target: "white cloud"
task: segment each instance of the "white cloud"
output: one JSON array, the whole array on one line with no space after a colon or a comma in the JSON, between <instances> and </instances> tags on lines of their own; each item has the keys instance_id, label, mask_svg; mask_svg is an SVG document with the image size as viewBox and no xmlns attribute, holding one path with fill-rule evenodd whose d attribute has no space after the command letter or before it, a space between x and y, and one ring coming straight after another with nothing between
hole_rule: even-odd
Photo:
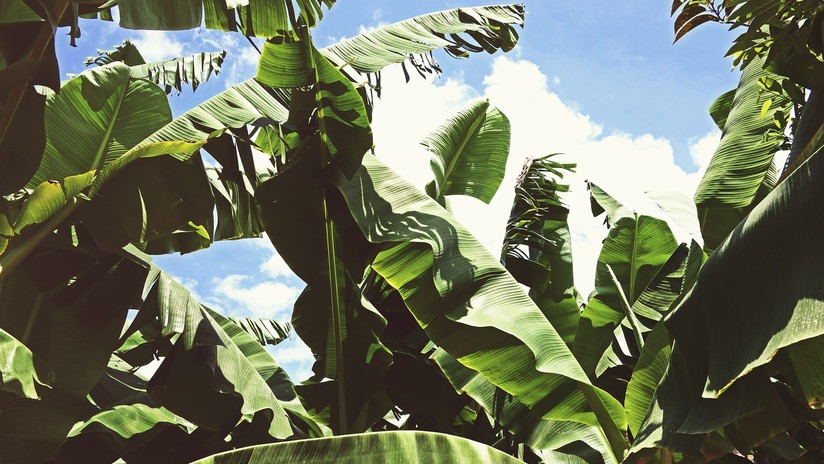
<instances>
[{"instance_id":1,"label":"white cloud","mask_svg":"<svg viewBox=\"0 0 824 464\"><path fill-rule=\"evenodd\" d=\"M260 55L256 49L250 44L244 42L236 46L231 47L227 56L228 71L224 82L227 89L255 75Z\"/></svg>"},{"instance_id":2,"label":"white cloud","mask_svg":"<svg viewBox=\"0 0 824 464\"><path fill-rule=\"evenodd\" d=\"M712 156L720 141L721 133L719 129L713 129L702 137L696 140L694 139L690 141L689 153L693 162L700 172L706 169L710 161Z\"/></svg>"},{"instance_id":3,"label":"white cloud","mask_svg":"<svg viewBox=\"0 0 824 464\"><path fill-rule=\"evenodd\" d=\"M183 52L184 44L174 39L172 35L166 32L160 31L141 31L137 33L137 38L133 42L147 62L157 61L182 56Z\"/></svg>"},{"instance_id":4,"label":"white cloud","mask_svg":"<svg viewBox=\"0 0 824 464\"><path fill-rule=\"evenodd\" d=\"M278 364L282 366L289 374L293 382L297 383L310 377L312 374L311 368L314 363L314 357L309 347L304 344L302 340L297 336L293 336L274 347L267 347L267 351L271 354Z\"/></svg>"},{"instance_id":5,"label":"white cloud","mask_svg":"<svg viewBox=\"0 0 824 464\"><path fill-rule=\"evenodd\" d=\"M691 197L700 178L700 173L687 172L676 164L672 144L666 139L649 134L633 135L618 132L604 135L602 126L549 90L547 76L535 63L500 56L493 61L492 70L484 79L484 91L480 93L465 83L462 78L421 80L414 78L404 85L402 73L397 67L383 72L383 98L376 102L374 130L377 156L420 188L431 178L428 153L419 146L420 141L473 98L486 97L506 114L512 125L512 141L506 177L498 194L489 206L472 199L455 198L452 202L455 214L494 254L498 254L513 196L512 186L525 158L561 152L564 160L578 164L577 172L564 180L571 184L571 192L565 198L571 210L570 221L575 268L575 282L584 296L593 289L595 265L606 230L601 218L592 218L585 180L591 180L615 192L637 199L641 192L660 189L675 190ZM700 168L705 169L719 136L716 130L691 143L690 154Z\"/></svg>"},{"instance_id":6,"label":"white cloud","mask_svg":"<svg viewBox=\"0 0 824 464\"><path fill-rule=\"evenodd\" d=\"M229 300L226 306L231 308L233 304L240 304L242 309L256 317L278 319L284 319L289 317L289 313L300 291L298 288L280 282L268 281L249 285L249 276L233 274L220 279L214 279L213 297Z\"/></svg>"},{"instance_id":7,"label":"white cloud","mask_svg":"<svg viewBox=\"0 0 824 464\"><path fill-rule=\"evenodd\" d=\"M275 252L273 252L269 258L260 265L260 269L263 273L272 278L291 277L295 275L280 255Z\"/></svg>"},{"instance_id":8,"label":"white cloud","mask_svg":"<svg viewBox=\"0 0 824 464\"><path fill-rule=\"evenodd\" d=\"M231 50L237 48L239 43L237 34L230 34L218 31L199 28L194 30L194 39L198 40L204 44L214 48L214 51L221 50Z\"/></svg>"}]
</instances>

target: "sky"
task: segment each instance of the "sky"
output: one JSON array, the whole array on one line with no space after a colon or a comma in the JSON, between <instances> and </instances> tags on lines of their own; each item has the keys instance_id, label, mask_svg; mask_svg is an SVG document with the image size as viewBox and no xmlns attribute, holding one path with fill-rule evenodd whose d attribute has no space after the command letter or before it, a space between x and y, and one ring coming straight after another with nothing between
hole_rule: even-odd
<instances>
[{"instance_id":1,"label":"sky","mask_svg":"<svg viewBox=\"0 0 824 464\"><path fill-rule=\"evenodd\" d=\"M486 98L508 116L512 126L512 139L506 179L490 206L470 198L453 201L454 214L497 256L513 196L514 180L525 158L563 152L563 161L577 163L576 173L564 179L573 187L565 199L569 207L576 286L584 296L593 289L595 264L606 229L601 218L592 218L585 180L596 182L632 206L647 212L638 200L644 191L666 189L691 197L721 135L706 112L711 102L720 94L737 86L738 74L725 54L734 36L719 25L706 24L674 44L669 1L629 0L618 2L603 0L528 0L526 22L517 48L508 53L485 54L458 61L436 53L444 74L431 79L414 78L406 84L399 66L386 69L382 75L383 96L375 105L373 128L376 155L421 188L430 179L429 156L419 142L455 113L477 98ZM293 303L304 286L279 257L266 239L216 243L210 249L188 255L156 257L155 262L182 282L206 304L226 314L289 320ZM82 35L74 49L58 39L61 73L79 73L84 69L83 59L99 49L111 49L125 39L133 40L148 62L196 52L226 49L228 53L222 72L193 93L189 88L171 99L173 113L180 114L209 97L255 74L258 53L241 35L204 30L173 32L123 30L109 22L80 20ZM457 1L339 0L312 34L317 45L325 46L368 29L438 10L494 3ZM269 350L297 382L309 376L312 360L310 351L295 337Z\"/></svg>"}]
</instances>

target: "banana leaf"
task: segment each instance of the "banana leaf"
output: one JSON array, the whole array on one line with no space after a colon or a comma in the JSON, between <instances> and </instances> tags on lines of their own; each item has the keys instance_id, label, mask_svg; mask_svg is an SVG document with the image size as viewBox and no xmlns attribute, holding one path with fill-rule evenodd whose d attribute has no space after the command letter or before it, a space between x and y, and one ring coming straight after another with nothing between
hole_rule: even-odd
<instances>
[{"instance_id":1,"label":"banana leaf","mask_svg":"<svg viewBox=\"0 0 824 464\"><path fill-rule=\"evenodd\" d=\"M78 250L56 238L52 238L26 259L20 268L0 283L0 327L26 345L54 374L54 381L49 388L37 388L38 399L23 398L6 391L0 391L0 459L10 462L41 462L58 448L76 421L80 419L88 394L105 370L111 353L115 348L129 308L136 304L140 296L140 288L129 287L132 282L142 282L148 270L137 262L112 255L99 260Z\"/></svg>"},{"instance_id":2,"label":"banana leaf","mask_svg":"<svg viewBox=\"0 0 824 464\"><path fill-rule=\"evenodd\" d=\"M376 73L389 64L405 62L412 54L424 54L441 47L454 57L466 57L471 52L485 51L492 53L497 50L510 51L515 45L519 36L512 25L524 25L524 5L511 4L505 5L452 9L420 16L362 33L321 50L324 55L336 66L348 65L361 73ZM412 63L419 72L433 71L424 59Z\"/></svg>"},{"instance_id":3,"label":"banana leaf","mask_svg":"<svg viewBox=\"0 0 824 464\"><path fill-rule=\"evenodd\" d=\"M431 340L459 361L523 403L538 417L601 427L610 444L612 453L620 459L626 446L619 430L626 426L623 408L609 395L593 387L561 337L517 283L475 239L433 200L419 192L371 156L366 155L363 166L350 181L337 177L335 184L345 199L350 213L369 242L383 245L371 266L399 291L407 306Z\"/></svg>"},{"instance_id":4,"label":"banana leaf","mask_svg":"<svg viewBox=\"0 0 824 464\"><path fill-rule=\"evenodd\" d=\"M270 37L279 36L291 31L296 25L295 7L292 0L199 0L139 0L122 0L118 2L120 17L120 26L129 29L160 30L182 30L196 28L205 23L206 28L226 31L241 31L245 36ZM298 0L300 17L312 28L323 16L322 4L329 8L334 4L334 0Z\"/></svg>"},{"instance_id":5,"label":"banana leaf","mask_svg":"<svg viewBox=\"0 0 824 464\"><path fill-rule=\"evenodd\" d=\"M276 444L255 446L219 454L197 461L193 464L234 464L281 463L307 462L337 464L376 463L463 462L490 463L517 463L522 462L491 447L459 437L428 432L414 431L397 431L344 436L310 440L302 440Z\"/></svg>"},{"instance_id":6,"label":"banana leaf","mask_svg":"<svg viewBox=\"0 0 824 464\"><path fill-rule=\"evenodd\" d=\"M552 161L551 156L527 160L515 186L516 195L507 225L504 241L503 258L504 265L517 281L530 288L529 296L538 306L568 345L572 345L580 316L577 291L574 287L570 231L567 222L569 212L558 195L568 190L568 185L560 184L559 180L567 172L572 172L573 166Z\"/></svg>"},{"instance_id":7,"label":"banana leaf","mask_svg":"<svg viewBox=\"0 0 824 464\"><path fill-rule=\"evenodd\" d=\"M821 335L822 287L817 269L822 253L816 238L822 226L818 197L822 194L816 179L824 170L824 160L818 152L767 196L716 250L703 267L693 290L664 321L674 340L671 366L658 389L655 402L639 435L639 448L653 445L677 448L679 439L691 441L690 448L695 452L703 434L721 427L734 426L743 435L739 441L752 445L793 425L784 413L772 390L777 387L767 380L765 369L781 372L790 378L816 368L821 357L814 340ZM780 359L782 351L791 357L791 363L769 364L774 359ZM762 414L756 424L736 424L755 414ZM810 398L801 386L794 393L801 398ZM720 279L733 274L737 279Z\"/></svg>"},{"instance_id":8,"label":"banana leaf","mask_svg":"<svg viewBox=\"0 0 824 464\"><path fill-rule=\"evenodd\" d=\"M422 144L431 153L430 164L435 177L426 187L428 194L440 202L445 195L466 195L474 197L486 203L490 202L497 191L503 179L509 153L510 133L510 125L506 116L486 100L478 100L456 114L424 140Z\"/></svg>"},{"instance_id":9,"label":"banana leaf","mask_svg":"<svg viewBox=\"0 0 824 464\"><path fill-rule=\"evenodd\" d=\"M776 124L776 113L790 114L791 101L786 95L765 91L761 84L764 79L781 80L780 76L763 69L764 61L758 58L749 63L744 69L738 86L728 111L729 95L725 94L710 109L715 112L714 118L718 124L723 120L724 125L720 142L696 191L695 202L698 208L702 234L708 251L714 250L745 216L775 185L775 169L773 158L782 141L783 126Z\"/></svg>"}]
</instances>

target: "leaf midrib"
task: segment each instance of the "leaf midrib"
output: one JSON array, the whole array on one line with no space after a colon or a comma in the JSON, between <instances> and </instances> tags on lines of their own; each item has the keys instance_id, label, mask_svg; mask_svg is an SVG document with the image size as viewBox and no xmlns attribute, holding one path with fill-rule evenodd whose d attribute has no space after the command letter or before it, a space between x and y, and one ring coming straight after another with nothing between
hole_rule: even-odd
<instances>
[{"instance_id":1,"label":"leaf midrib","mask_svg":"<svg viewBox=\"0 0 824 464\"><path fill-rule=\"evenodd\" d=\"M630 260L630 278L629 295L628 302L630 305L634 304L635 298L636 270L635 271L636 261L638 237L638 228L639 216L636 210L634 213L634 228L632 244L632 250Z\"/></svg>"},{"instance_id":2,"label":"leaf midrib","mask_svg":"<svg viewBox=\"0 0 824 464\"><path fill-rule=\"evenodd\" d=\"M464 153L464 150L472 137L478 129L480 125L486 118L486 113L490 103L487 100L483 105L483 110L480 114L473 122L458 146L453 156L444 172L443 184L440 192L439 193L439 200L443 197L450 176L462 154Z\"/></svg>"},{"instance_id":3,"label":"leaf midrib","mask_svg":"<svg viewBox=\"0 0 824 464\"><path fill-rule=\"evenodd\" d=\"M114 110L114 113L111 117L108 126L107 126L97 152L90 166L90 170L98 170L101 166L103 160L103 156L111 141L111 136L118 119L120 111L124 103L126 95L130 89L131 83L131 77L129 77L117 104Z\"/></svg>"}]
</instances>

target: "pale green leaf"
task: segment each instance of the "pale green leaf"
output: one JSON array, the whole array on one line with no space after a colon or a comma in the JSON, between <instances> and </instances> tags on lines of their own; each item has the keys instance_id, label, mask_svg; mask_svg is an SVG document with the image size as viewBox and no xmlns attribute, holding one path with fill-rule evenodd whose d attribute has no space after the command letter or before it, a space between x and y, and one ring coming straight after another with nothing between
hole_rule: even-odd
<instances>
[{"instance_id":1,"label":"pale green leaf","mask_svg":"<svg viewBox=\"0 0 824 464\"><path fill-rule=\"evenodd\" d=\"M470 52L486 51L491 53L499 49L506 51L512 50L519 36L512 25L524 25L524 5L513 4L448 10L424 15L362 33L320 51L337 66L349 65L358 72L371 73L379 71L389 64L405 62L412 54L424 54L438 48L444 48L453 56L465 57ZM416 68L431 72L432 68L424 60L416 61L412 61Z\"/></svg>"},{"instance_id":2,"label":"pale green leaf","mask_svg":"<svg viewBox=\"0 0 824 464\"><path fill-rule=\"evenodd\" d=\"M35 355L21 342L4 330L0 328L0 390L4 390L19 396L32 399L39 399L38 388L48 387L54 380L54 373Z\"/></svg>"},{"instance_id":3,"label":"pale green leaf","mask_svg":"<svg viewBox=\"0 0 824 464\"><path fill-rule=\"evenodd\" d=\"M721 140L698 187L695 198L706 248L713 251L765 193L769 191L774 183L773 156L779 148L780 139L765 136L767 131L775 128L773 117L777 110L789 114L791 100L785 95L774 95L761 89L758 81L766 76L777 80L781 78L763 69L764 62L760 58L754 60L745 67L728 114L725 120Z\"/></svg>"},{"instance_id":4,"label":"pale green leaf","mask_svg":"<svg viewBox=\"0 0 824 464\"><path fill-rule=\"evenodd\" d=\"M503 179L509 153L510 133L510 125L506 116L486 100L478 100L459 112L426 138L421 144L431 153L430 163L435 179L427 188L439 202L445 195L468 195L487 203L491 201Z\"/></svg>"},{"instance_id":5,"label":"pale green leaf","mask_svg":"<svg viewBox=\"0 0 824 464\"><path fill-rule=\"evenodd\" d=\"M130 67L117 62L86 71L63 85L60 92L47 100L46 113L46 126L47 142L43 159L37 172L28 183L28 188L34 188L46 181L57 180L99 169L120 157L161 127L171 121L171 114L166 97L162 91L148 81L131 78Z\"/></svg>"},{"instance_id":6,"label":"pale green leaf","mask_svg":"<svg viewBox=\"0 0 824 464\"><path fill-rule=\"evenodd\" d=\"M406 463L441 462L463 462L513 464L522 462L494 448L460 437L430 432L412 431L395 431L363 434L307 440L301 440L275 444L261 445L218 454L195 462L194 464L289 464L299 462L311 462L317 464Z\"/></svg>"},{"instance_id":7,"label":"pale green leaf","mask_svg":"<svg viewBox=\"0 0 824 464\"><path fill-rule=\"evenodd\" d=\"M362 167L349 182L339 178L336 182L355 220L368 240L373 243L398 243L378 254L372 266L400 293L409 309L432 340L464 365L480 373L489 381L513 396L543 419L567 420L604 427L615 455L623 454L619 429L626 427L622 411L617 418L607 413L614 410L607 405L616 400L593 387L561 337L513 278L500 265L467 231L435 202L415 189L371 156L366 156Z\"/></svg>"}]
</instances>

